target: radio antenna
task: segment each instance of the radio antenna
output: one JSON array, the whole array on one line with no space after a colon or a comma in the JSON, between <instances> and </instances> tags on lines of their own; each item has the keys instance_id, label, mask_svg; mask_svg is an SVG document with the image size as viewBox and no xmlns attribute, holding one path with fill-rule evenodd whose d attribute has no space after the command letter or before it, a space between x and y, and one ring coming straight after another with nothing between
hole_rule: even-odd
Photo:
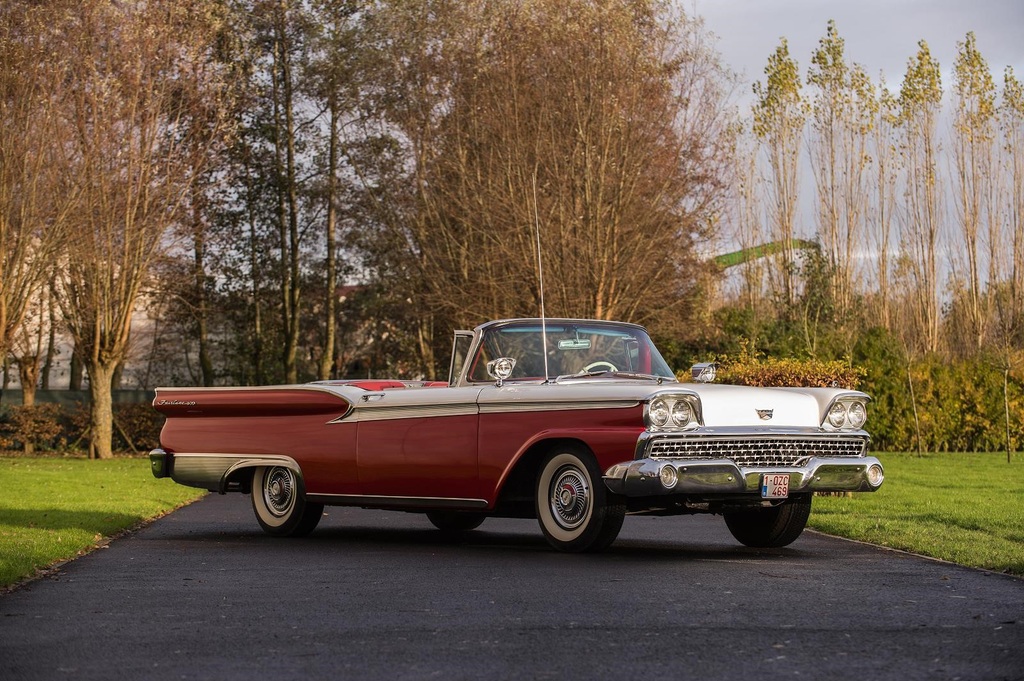
<instances>
[{"instance_id":1,"label":"radio antenna","mask_svg":"<svg viewBox=\"0 0 1024 681\"><path fill-rule=\"evenodd\" d=\"M539 286L540 302L540 314L542 330L542 349L544 372L544 383L548 383L549 377L546 324L546 318L544 300L544 283L541 250L541 245L537 191L537 170L535 165L532 181L534 218Z\"/></svg>"}]
</instances>

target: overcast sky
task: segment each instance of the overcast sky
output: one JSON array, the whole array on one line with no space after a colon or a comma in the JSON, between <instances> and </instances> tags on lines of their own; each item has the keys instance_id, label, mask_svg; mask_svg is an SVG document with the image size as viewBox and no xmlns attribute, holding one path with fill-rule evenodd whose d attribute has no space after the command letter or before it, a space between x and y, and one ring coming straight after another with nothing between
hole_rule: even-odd
<instances>
[{"instance_id":1,"label":"overcast sky","mask_svg":"<svg viewBox=\"0 0 1024 681\"><path fill-rule=\"evenodd\" d=\"M957 42L962 42L968 31L974 31L979 49L988 63L998 88L1002 88L1004 67L1012 65L1018 78L1024 79L1024 0L681 0L684 7L704 17L707 27L718 36L718 48L726 64L744 77L743 97L749 101L750 83L763 79L763 67L783 36L788 40L791 56L797 60L804 77L813 51L825 33L828 20L834 18L840 36L845 39L847 61L861 63L875 80L882 71L891 89L898 89L906 70L908 60L916 53L918 40L924 39L941 65L944 89L949 89Z\"/></svg>"}]
</instances>

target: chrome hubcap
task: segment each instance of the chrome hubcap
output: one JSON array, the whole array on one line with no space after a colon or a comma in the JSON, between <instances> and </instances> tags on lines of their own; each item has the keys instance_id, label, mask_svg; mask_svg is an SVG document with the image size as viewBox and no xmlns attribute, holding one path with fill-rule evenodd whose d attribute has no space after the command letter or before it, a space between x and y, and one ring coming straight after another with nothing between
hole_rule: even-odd
<instances>
[{"instance_id":1,"label":"chrome hubcap","mask_svg":"<svg viewBox=\"0 0 1024 681\"><path fill-rule=\"evenodd\" d=\"M290 470L279 467L274 467L266 475L264 483L264 497L267 507L272 514L278 517L286 515L294 504L294 475Z\"/></svg>"},{"instance_id":2,"label":"chrome hubcap","mask_svg":"<svg viewBox=\"0 0 1024 681\"><path fill-rule=\"evenodd\" d=\"M590 492L586 475L575 466L565 466L559 470L552 479L550 499L550 507L554 518L559 525L568 530L574 529L580 526L585 519L590 506Z\"/></svg>"}]
</instances>

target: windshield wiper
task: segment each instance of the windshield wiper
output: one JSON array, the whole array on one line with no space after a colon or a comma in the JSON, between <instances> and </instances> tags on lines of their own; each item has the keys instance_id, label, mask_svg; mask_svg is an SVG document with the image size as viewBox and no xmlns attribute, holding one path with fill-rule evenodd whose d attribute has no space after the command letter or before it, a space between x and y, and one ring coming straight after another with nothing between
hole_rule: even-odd
<instances>
[{"instance_id":1,"label":"windshield wiper","mask_svg":"<svg viewBox=\"0 0 1024 681\"><path fill-rule=\"evenodd\" d=\"M563 379L584 378L604 376L639 379L642 380L652 380L656 381L660 384L666 380L665 377L649 374L634 372L602 370L595 370L557 376L555 380L557 382Z\"/></svg>"}]
</instances>

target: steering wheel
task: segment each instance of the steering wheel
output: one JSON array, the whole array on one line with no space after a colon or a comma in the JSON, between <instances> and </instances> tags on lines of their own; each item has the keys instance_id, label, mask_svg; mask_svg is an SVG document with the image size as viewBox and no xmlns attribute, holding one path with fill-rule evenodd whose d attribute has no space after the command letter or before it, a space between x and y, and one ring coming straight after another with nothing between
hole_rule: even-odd
<instances>
[{"instance_id":1,"label":"steering wheel","mask_svg":"<svg viewBox=\"0 0 1024 681\"><path fill-rule=\"evenodd\" d=\"M611 371L613 372L618 371L617 367L610 362L601 360L593 362L585 366L579 373L584 374L589 372L598 370Z\"/></svg>"}]
</instances>

